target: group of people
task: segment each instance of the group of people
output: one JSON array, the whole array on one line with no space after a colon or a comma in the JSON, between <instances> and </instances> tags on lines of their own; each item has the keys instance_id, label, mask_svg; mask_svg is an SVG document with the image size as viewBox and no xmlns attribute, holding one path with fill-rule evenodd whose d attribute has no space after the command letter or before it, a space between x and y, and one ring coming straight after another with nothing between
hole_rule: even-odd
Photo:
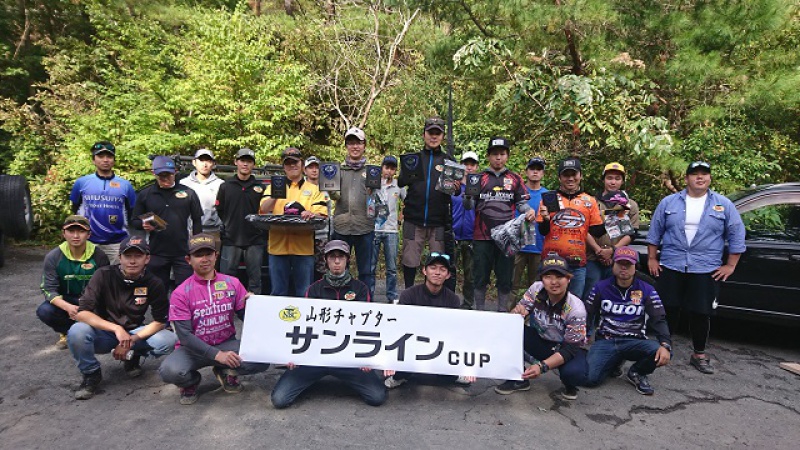
<instances>
[{"instance_id":1,"label":"group of people","mask_svg":"<svg viewBox=\"0 0 800 450\"><path fill-rule=\"evenodd\" d=\"M194 404L201 377L198 369L209 366L225 392L241 392L239 376L267 370L270 365L241 361L233 316L243 319L248 295L262 293L261 266L267 253L272 295L370 302L374 297L376 269L381 246L385 256L387 301L401 304L484 310L492 271L497 285L497 311L527 316L523 342L526 365L522 380L508 380L494 388L499 395L530 389L530 380L558 367L565 399L577 399L578 386L596 386L609 376L622 374L622 362L634 361L625 375L641 394L654 394L647 376L672 358L671 337L684 310L690 319L693 349L690 364L705 374L715 371L705 351L718 285L732 274L744 248L744 226L731 201L710 189L711 165L700 160L686 167L686 189L663 199L654 213L648 235L648 272L659 280L654 287L635 275L639 254L629 246L639 224L638 205L623 191L626 169L618 162L607 163L602 174L603 189L595 195L583 191L581 161L571 157L558 162L558 187L552 191L541 186L547 163L541 156L529 159L523 177L506 168L512 144L503 137L491 137L485 153L488 166L480 172L480 156L470 151L461 155L465 178L455 182L455 196L439 187L444 166L456 161L441 147L446 123L437 117L424 121L422 150L413 155L415 175L396 178L398 159L389 155L382 160L380 188L367 188L366 134L355 127L344 133L346 151L338 192L320 192L320 160L290 146L281 155L286 178L285 195L272 196L272 187L254 178L255 152L244 147L235 154L236 175L223 181L214 174L215 155L205 148L195 152L193 173L177 182L174 160L158 155L151 164L156 183L138 192L113 172L116 150L111 142L97 142L91 149L97 173L78 178L70 196L74 213L63 222L64 242L46 256L42 286L45 299L36 312L40 319L59 334L58 347L69 348L83 377L76 399L91 399L102 377L96 354L112 352L130 377L141 375L141 358L169 355L158 369L164 381L179 386L181 404ZM309 366L289 364L271 394L275 407L287 407L308 387L327 374L341 379L373 406L384 403L387 391L415 378L409 373ZM273 226L268 237L244 218L250 214L296 215L305 220L332 217L326 230ZM518 217L528 238L513 257L493 241L492 230ZM396 277L400 231L405 290L398 295ZM247 276L247 289L236 276L243 260ZM449 381L468 385L474 378L441 376ZM355 256L357 277L348 271L351 254ZM457 271L462 273L461 298L456 295ZM414 285L421 264L424 282ZM479 180L467 192L467 178ZM148 308L154 320L144 324ZM648 326L657 340L646 337Z\"/></svg>"}]
</instances>

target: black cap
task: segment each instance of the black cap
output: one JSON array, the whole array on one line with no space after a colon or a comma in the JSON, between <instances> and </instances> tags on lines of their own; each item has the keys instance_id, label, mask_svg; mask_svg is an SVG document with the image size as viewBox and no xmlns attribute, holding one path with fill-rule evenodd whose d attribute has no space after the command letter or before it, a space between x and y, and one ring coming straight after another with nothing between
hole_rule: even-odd
<instances>
[{"instance_id":1,"label":"black cap","mask_svg":"<svg viewBox=\"0 0 800 450\"><path fill-rule=\"evenodd\" d=\"M449 269L451 268L451 257L447 254L436 252L431 252L428 257L425 263L425 267L435 263L440 263Z\"/></svg>"},{"instance_id":2,"label":"black cap","mask_svg":"<svg viewBox=\"0 0 800 450\"><path fill-rule=\"evenodd\" d=\"M188 253L193 254L198 251L205 249L216 251L216 243L214 238L212 235L205 233L200 233L191 237L188 242Z\"/></svg>"},{"instance_id":3,"label":"black cap","mask_svg":"<svg viewBox=\"0 0 800 450\"><path fill-rule=\"evenodd\" d=\"M542 157L536 156L529 160L525 168L529 168L536 165L541 166L543 170L546 166L546 162Z\"/></svg>"},{"instance_id":4,"label":"black cap","mask_svg":"<svg viewBox=\"0 0 800 450\"><path fill-rule=\"evenodd\" d=\"M549 272L556 272L561 274L566 275L570 274L567 261L562 257L555 253L549 253L542 261L539 270L539 274L543 275Z\"/></svg>"},{"instance_id":5,"label":"black cap","mask_svg":"<svg viewBox=\"0 0 800 450\"><path fill-rule=\"evenodd\" d=\"M299 161L303 161L302 154L300 150L294 147L288 147L282 152L281 159L283 163L288 159L298 160Z\"/></svg>"},{"instance_id":6,"label":"black cap","mask_svg":"<svg viewBox=\"0 0 800 450\"><path fill-rule=\"evenodd\" d=\"M150 254L150 249L148 244L143 237L139 236L130 236L122 241L119 248L119 254L121 255L131 249L135 248L146 254Z\"/></svg>"},{"instance_id":7,"label":"black cap","mask_svg":"<svg viewBox=\"0 0 800 450\"><path fill-rule=\"evenodd\" d=\"M397 158L391 155L387 155L383 160L382 165L385 166L392 166L397 167L398 163Z\"/></svg>"},{"instance_id":8,"label":"black cap","mask_svg":"<svg viewBox=\"0 0 800 450\"><path fill-rule=\"evenodd\" d=\"M429 131L433 129L437 129L443 133L445 132L445 121L438 117L432 117L425 120L424 131Z\"/></svg>"},{"instance_id":9,"label":"black cap","mask_svg":"<svg viewBox=\"0 0 800 450\"><path fill-rule=\"evenodd\" d=\"M99 141L92 145L92 155L95 156L101 153L105 152L109 153L113 156L115 156L115 151L116 151L115 147L111 142L105 141Z\"/></svg>"},{"instance_id":10,"label":"black cap","mask_svg":"<svg viewBox=\"0 0 800 450\"><path fill-rule=\"evenodd\" d=\"M564 171L569 170L574 170L580 173L581 169L581 164L579 159L575 158L568 158L563 160L559 163L558 170L558 175L561 175Z\"/></svg>"},{"instance_id":11,"label":"black cap","mask_svg":"<svg viewBox=\"0 0 800 450\"><path fill-rule=\"evenodd\" d=\"M500 137L492 137L489 142L487 149L487 153L488 152L495 148L503 148L510 151L510 144L506 138Z\"/></svg>"},{"instance_id":12,"label":"black cap","mask_svg":"<svg viewBox=\"0 0 800 450\"><path fill-rule=\"evenodd\" d=\"M242 149L238 150L235 156L235 160L237 160L245 158L249 158L255 161L256 157L255 153L252 149L246 148L240 148Z\"/></svg>"},{"instance_id":13,"label":"black cap","mask_svg":"<svg viewBox=\"0 0 800 450\"><path fill-rule=\"evenodd\" d=\"M708 162L702 161L694 161L688 165L686 171L686 175L694 173L698 171L705 171L711 174L711 166Z\"/></svg>"}]
</instances>

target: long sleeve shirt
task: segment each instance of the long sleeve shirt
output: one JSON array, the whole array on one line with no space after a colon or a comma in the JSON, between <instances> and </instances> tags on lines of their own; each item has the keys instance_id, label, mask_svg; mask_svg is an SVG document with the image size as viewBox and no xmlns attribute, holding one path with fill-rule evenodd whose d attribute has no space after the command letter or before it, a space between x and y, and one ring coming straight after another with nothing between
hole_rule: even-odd
<instances>
[{"instance_id":1,"label":"long sleeve shirt","mask_svg":"<svg viewBox=\"0 0 800 450\"><path fill-rule=\"evenodd\" d=\"M143 189L140 193L135 204L131 221L132 227L143 231L142 220L140 216L148 212L154 213L166 221L167 225L165 230L150 232L149 243L152 254L167 257L184 256L188 254L189 224L191 220L191 234L202 233L202 209L197 195L191 188L178 184L166 189L161 188L156 184Z\"/></svg>"},{"instance_id":2,"label":"long sleeve shirt","mask_svg":"<svg viewBox=\"0 0 800 450\"><path fill-rule=\"evenodd\" d=\"M51 303L56 299L60 297L71 303L77 303L79 298L97 269L109 265L109 260L105 253L98 250L93 243L87 241L85 253L80 258L73 258L68 243L64 242L49 252L45 258L41 288L46 300Z\"/></svg>"},{"instance_id":3,"label":"long sleeve shirt","mask_svg":"<svg viewBox=\"0 0 800 450\"><path fill-rule=\"evenodd\" d=\"M587 344L586 330L587 314L583 303L579 298L568 292L565 294L564 298L554 304L550 303L548 294L541 281L537 281L528 289L518 304L524 306L530 313L530 325L539 335L543 339L558 344L558 351L567 363L579 350Z\"/></svg>"},{"instance_id":4,"label":"long sleeve shirt","mask_svg":"<svg viewBox=\"0 0 800 450\"><path fill-rule=\"evenodd\" d=\"M601 319L597 333L597 337L610 338L624 338L647 339L646 332L646 327L648 323L654 331L659 342L671 344L670 334L667 324L664 308L659 296L654 287L636 277L632 285L626 289L620 288L616 283L616 279L612 277L601 281L595 285L586 300L586 306L588 317L593 317L599 314Z\"/></svg>"}]
</instances>

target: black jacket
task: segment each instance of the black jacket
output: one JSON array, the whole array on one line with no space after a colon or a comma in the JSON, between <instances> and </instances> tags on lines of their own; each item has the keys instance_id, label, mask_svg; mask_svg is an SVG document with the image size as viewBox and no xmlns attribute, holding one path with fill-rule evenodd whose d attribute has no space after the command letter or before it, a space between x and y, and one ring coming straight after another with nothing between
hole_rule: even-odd
<instances>
[{"instance_id":1,"label":"black jacket","mask_svg":"<svg viewBox=\"0 0 800 450\"><path fill-rule=\"evenodd\" d=\"M339 300L356 301L363 301L370 302L371 298L369 294L369 290L364 283L354 278L348 283L340 287L333 287L324 277L314 283L308 288L305 297L309 298Z\"/></svg>"},{"instance_id":2,"label":"black jacket","mask_svg":"<svg viewBox=\"0 0 800 450\"><path fill-rule=\"evenodd\" d=\"M235 176L225 181L219 188L216 203L216 210L223 223L221 230L221 237L222 245L243 247L253 245L266 245L265 233L245 220L245 216L252 214L258 214L260 201L265 188L261 182L251 175L249 179L244 182Z\"/></svg>"},{"instance_id":3,"label":"black jacket","mask_svg":"<svg viewBox=\"0 0 800 450\"><path fill-rule=\"evenodd\" d=\"M408 184L402 178L398 181L400 187L408 186L403 213L405 220L418 226L427 227L437 227L444 226L452 221L451 210L451 196L435 189L439 179L445 160L452 160L440 147L435 150L424 149L418 153L423 173L423 178Z\"/></svg>"},{"instance_id":4,"label":"black jacket","mask_svg":"<svg viewBox=\"0 0 800 450\"><path fill-rule=\"evenodd\" d=\"M186 256L188 252L188 242L189 237L188 223L190 218L192 222L192 235L202 233L202 208L197 195L191 188L176 183L172 188L162 189L156 184L144 188L137 197L132 214L131 225L134 229L143 230L142 220L140 216L148 212L153 212L167 222L166 230L151 232L149 239L151 254L166 257Z\"/></svg>"}]
</instances>

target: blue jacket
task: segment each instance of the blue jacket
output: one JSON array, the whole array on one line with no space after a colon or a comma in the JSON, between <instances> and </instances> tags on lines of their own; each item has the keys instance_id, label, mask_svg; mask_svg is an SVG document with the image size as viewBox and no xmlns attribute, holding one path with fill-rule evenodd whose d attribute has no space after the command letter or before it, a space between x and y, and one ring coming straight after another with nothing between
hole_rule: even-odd
<instances>
[{"instance_id":1,"label":"blue jacket","mask_svg":"<svg viewBox=\"0 0 800 450\"><path fill-rule=\"evenodd\" d=\"M721 266L724 248L727 242L730 254L741 254L746 250L745 241L745 228L740 216L732 202L726 197L709 189L701 221L691 245L688 244L685 233L686 205L687 192L684 190L678 193L668 196L661 201L653 214L647 239L648 244L661 245L660 264L672 270L688 273L710 273Z\"/></svg>"},{"instance_id":2,"label":"blue jacket","mask_svg":"<svg viewBox=\"0 0 800 450\"><path fill-rule=\"evenodd\" d=\"M462 183L461 188L461 195L457 196L452 196L453 226L453 232L456 241L472 241L474 233L475 209L465 209L463 204L464 198L465 187Z\"/></svg>"},{"instance_id":3,"label":"blue jacket","mask_svg":"<svg viewBox=\"0 0 800 450\"><path fill-rule=\"evenodd\" d=\"M535 227L536 231L536 244L523 246L519 251L525 253L541 254L544 244L544 236L538 230L534 222L530 222L530 226ZM541 198L542 194L549 191L546 187L541 187L537 191L526 187L530 196L529 204L534 211L538 214L539 206L541 202ZM521 214L518 210L517 217Z\"/></svg>"},{"instance_id":4,"label":"blue jacket","mask_svg":"<svg viewBox=\"0 0 800 450\"><path fill-rule=\"evenodd\" d=\"M128 236L128 219L135 204L137 195L131 184L126 180L116 175L106 178L95 173L78 178L72 188L70 197L73 207L73 212L84 216L90 221L91 235L89 240L96 244L111 244L120 242Z\"/></svg>"}]
</instances>

